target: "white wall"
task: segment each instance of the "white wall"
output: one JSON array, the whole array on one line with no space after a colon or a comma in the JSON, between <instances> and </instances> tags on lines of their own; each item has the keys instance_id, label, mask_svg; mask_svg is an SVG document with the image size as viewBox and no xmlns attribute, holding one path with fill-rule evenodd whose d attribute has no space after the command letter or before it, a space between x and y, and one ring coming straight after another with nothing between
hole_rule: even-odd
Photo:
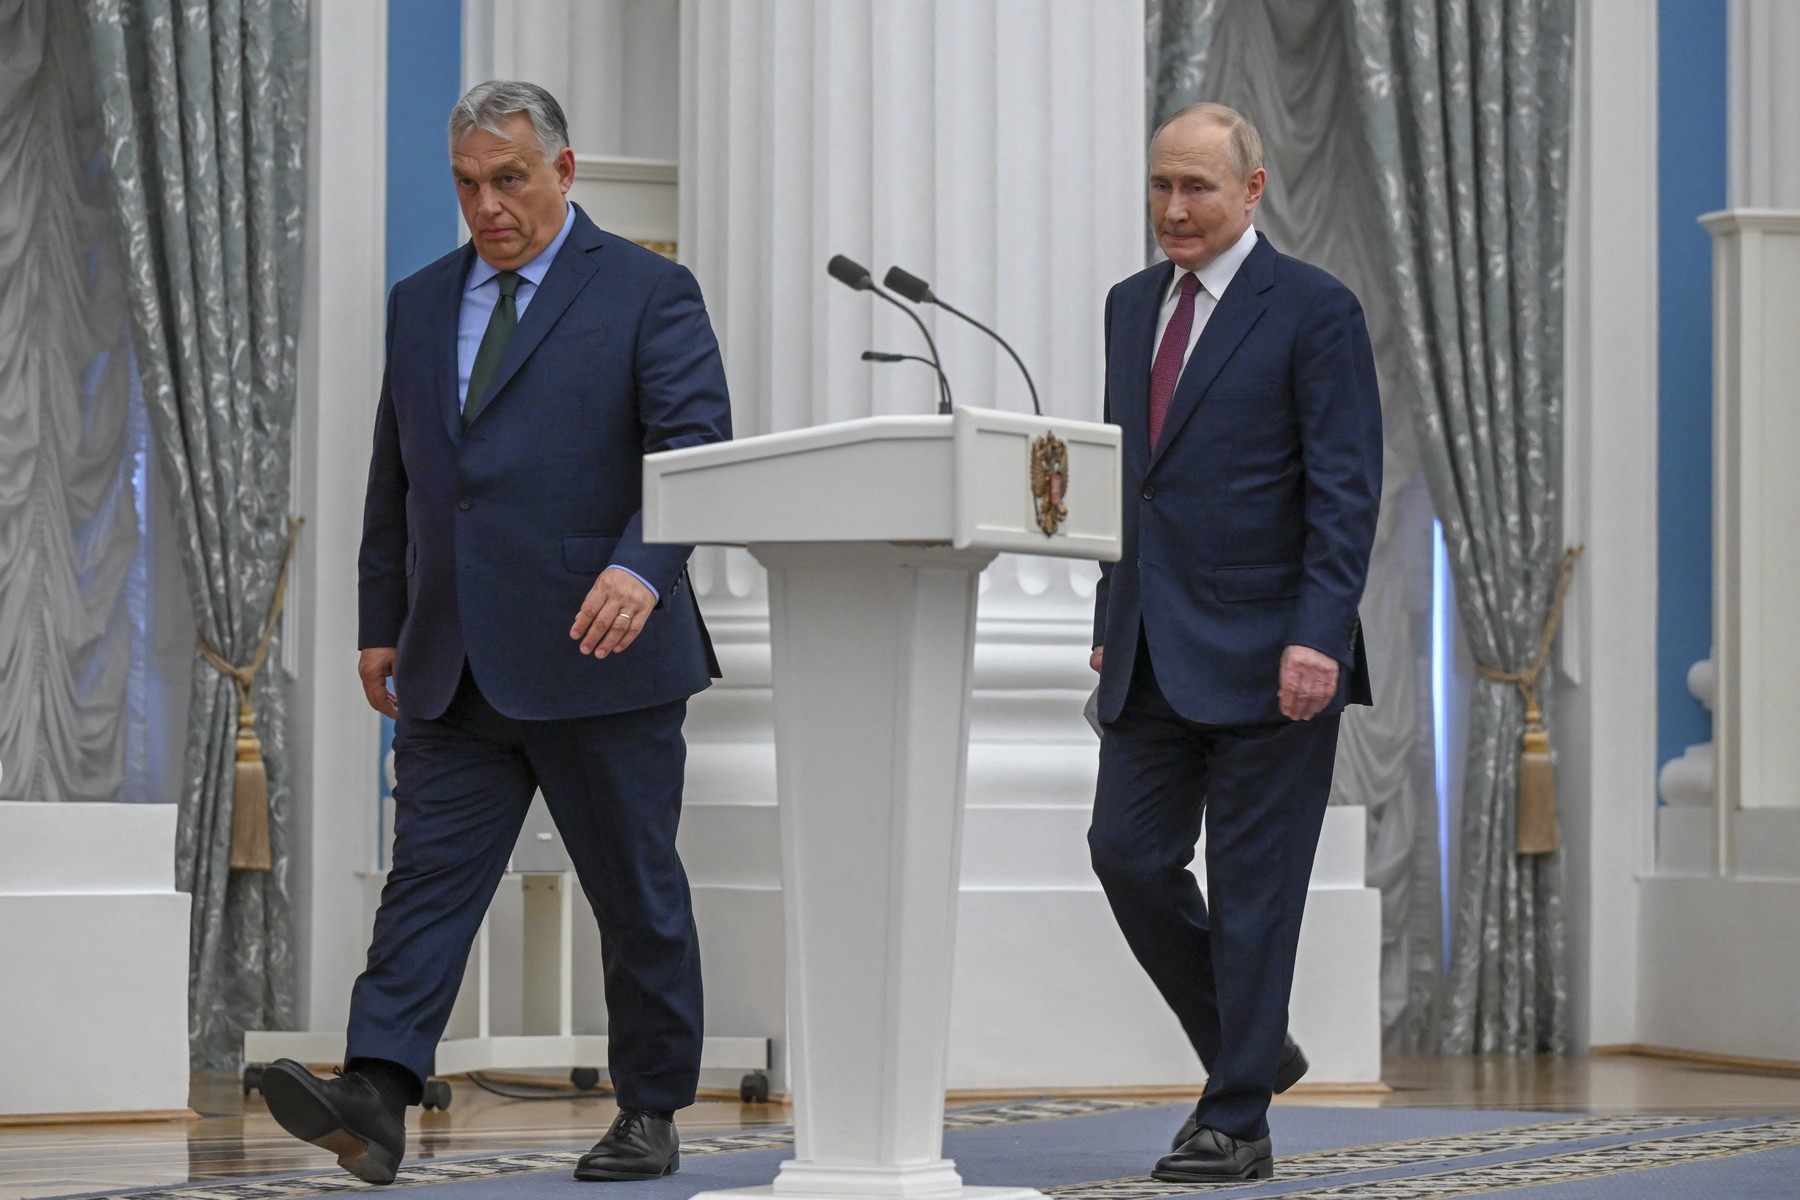
<instances>
[{"instance_id":1,"label":"white wall","mask_svg":"<svg viewBox=\"0 0 1800 1200\"><path fill-rule=\"evenodd\" d=\"M1793 731L1785 717L1800 701L1800 673L1790 629L1796 562L1800 562L1800 495L1788 450L1800 436L1794 417L1795 330L1800 327L1800 90L1800 8L1781 0L1732 0L1729 30L1729 194L1734 210L1702 219L1715 238L1713 546L1715 725L1713 788L1689 788L1691 803L1666 805L1658 811L1656 868L1641 887L1637 1042L1751 1058L1800 1060L1800 855L1800 787L1794 778Z\"/></svg>"},{"instance_id":2,"label":"white wall","mask_svg":"<svg viewBox=\"0 0 1800 1200\"><path fill-rule=\"evenodd\" d=\"M371 430L380 384L383 351L387 4L382 0L356 4L323 4L313 10L306 256L293 485L294 506L309 519L299 541L284 630L296 671L290 742L294 759L299 857L294 874L294 906L301 919L302 1028L343 1029L352 981L362 966L368 935L360 875L374 867L379 727L357 684L356 568Z\"/></svg>"},{"instance_id":3,"label":"white wall","mask_svg":"<svg viewBox=\"0 0 1800 1200\"><path fill-rule=\"evenodd\" d=\"M1566 908L1575 1036L1579 1046L1637 1041L1638 988L1617 983L1639 977L1639 878L1650 868L1655 754L1656 570L1656 44L1654 10L1633 0L1594 0L1577 8L1576 97L1568 235L1565 465L1566 540L1588 546L1569 598L1557 667L1558 785L1565 840Z\"/></svg>"}]
</instances>

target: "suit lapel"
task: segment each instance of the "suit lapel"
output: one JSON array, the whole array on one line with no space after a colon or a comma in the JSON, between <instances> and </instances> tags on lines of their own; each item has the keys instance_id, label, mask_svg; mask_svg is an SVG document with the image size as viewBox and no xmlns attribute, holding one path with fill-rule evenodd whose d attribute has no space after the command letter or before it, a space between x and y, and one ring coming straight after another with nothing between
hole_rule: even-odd
<instances>
[{"instance_id":1,"label":"suit lapel","mask_svg":"<svg viewBox=\"0 0 1800 1200\"><path fill-rule=\"evenodd\" d=\"M454 442L460 438L462 430L460 417L458 344L461 308L469 271L475 259L473 243L466 243L446 286L432 289L438 309L428 326L447 330L446 344L437 353L430 395L436 400L446 432Z\"/></svg>"},{"instance_id":2,"label":"suit lapel","mask_svg":"<svg viewBox=\"0 0 1800 1200\"><path fill-rule=\"evenodd\" d=\"M499 400L507 384L542 341L574 299L594 276L598 265L595 253L604 245L598 228L577 208L575 221L565 242L530 302L525 314L507 345L487 394L487 399L476 416L477 421Z\"/></svg>"},{"instance_id":3,"label":"suit lapel","mask_svg":"<svg viewBox=\"0 0 1800 1200\"><path fill-rule=\"evenodd\" d=\"M1147 411L1149 382L1153 360L1155 336L1161 302L1166 294L1174 265L1166 262L1144 273L1136 288L1127 290L1121 297L1124 304L1117 328L1120 341L1114 358L1124 367L1114 381L1118 386L1111 397L1112 417L1120 427L1125 454L1139 467L1143 467L1148 457Z\"/></svg>"},{"instance_id":4,"label":"suit lapel","mask_svg":"<svg viewBox=\"0 0 1800 1200\"><path fill-rule=\"evenodd\" d=\"M1258 234L1256 243L1213 310L1180 377L1166 417L1156 452L1151 457L1150 465L1153 470L1184 425L1194 414L1205 392L1268 307L1265 294L1273 284L1274 251L1265 238Z\"/></svg>"}]
</instances>

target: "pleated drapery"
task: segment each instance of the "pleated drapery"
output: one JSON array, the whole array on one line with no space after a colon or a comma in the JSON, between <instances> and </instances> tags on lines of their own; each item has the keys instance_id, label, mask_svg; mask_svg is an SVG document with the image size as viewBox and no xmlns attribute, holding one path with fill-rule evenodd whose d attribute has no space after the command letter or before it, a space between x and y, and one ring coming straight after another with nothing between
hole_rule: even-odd
<instances>
[{"instance_id":1,"label":"pleated drapery","mask_svg":"<svg viewBox=\"0 0 1800 1200\"><path fill-rule=\"evenodd\" d=\"M96 157L101 139L85 55L85 33L79 12L55 0L0 2L0 226L0 801L111 801L119 798L126 738L127 683L134 650L127 581L138 544L138 514L131 484L129 331L110 201Z\"/></svg>"},{"instance_id":2,"label":"pleated drapery","mask_svg":"<svg viewBox=\"0 0 1800 1200\"><path fill-rule=\"evenodd\" d=\"M1354 31L1362 104L1392 241L1393 292L1416 385L1416 421L1432 498L1442 524L1464 632L1477 663L1503 673L1530 668L1551 607L1564 548L1562 538L1563 280L1574 19L1573 0L1357 0ZM1561 854L1519 855L1516 832L1519 750L1525 707L1516 687L1485 679L1474 685L1461 807L1461 860L1441 1047L1448 1053L1565 1052L1569 1043Z\"/></svg>"},{"instance_id":3,"label":"pleated drapery","mask_svg":"<svg viewBox=\"0 0 1800 1200\"><path fill-rule=\"evenodd\" d=\"M198 634L229 663L250 663L273 601L288 537L288 491L300 299L308 39L305 0L84 0L93 70L100 100L154 455L169 493ZM239 1062L243 1029L293 1027L295 990L290 882L292 851L284 690L271 668L260 673L254 698L267 778L273 868L263 872L229 869L237 705L233 681L208 666L195 665L177 841L177 886L193 895L190 959L190 1044L196 1068L230 1068Z\"/></svg>"}]
</instances>

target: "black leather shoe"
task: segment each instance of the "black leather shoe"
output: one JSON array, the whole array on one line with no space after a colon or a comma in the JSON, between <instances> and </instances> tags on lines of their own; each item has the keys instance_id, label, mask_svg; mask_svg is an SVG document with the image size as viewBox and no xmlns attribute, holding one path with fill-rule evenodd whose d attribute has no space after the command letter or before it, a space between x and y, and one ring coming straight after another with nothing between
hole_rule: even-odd
<instances>
[{"instance_id":1,"label":"black leather shoe","mask_svg":"<svg viewBox=\"0 0 1800 1200\"><path fill-rule=\"evenodd\" d=\"M574 1178L583 1181L624 1181L653 1179L675 1173L679 1167L679 1139L675 1124L646 1110L622 1109L606 1133L579 1162L574 1172Z\"/></svg>"},{"instance_id":2,"label":"black leather shoe","mask_svg":"<svg viewBox=\"0 0 1800 1200\"><path fill-rule=\"evenodd\" d=\"M290 1134L334 1153L341 1167L364 1181L377 1184L393 1183L405 1148L404 1107L387 1103L370 1080L354 1072L327 1079L316 1078L303 1064L283 1058L265 1067L260 1084L271 1116Z\"/></svg>"},{"instance_id":3,"label":"black leather shoe","mask_svg":"<svg viewBox=\"0 0 1800 1200\"><path fill-rule=\"evenodd\" d=\"M1242 1140L1208 1127L1200 1127L1195 1134L1169 1155L1159 1160L1152 1172L1152 1179L1168 1182L1212 1182L1224 1180L1268 1179L1274 1175L1270 1139Z\"/></svg>"},{"instance_id":4,"label":"black leather shoe","mask_svg":"<svg viewBox=\"0 0 1800 1200\"><path fill-rule=\"evenodd\" d=\"M1272 1089L1276 1095L1285 1092L1302 1078L1309 1068L1309 1063L1301 1047L1289 1036L1285 1041L1282 1055L1279 1061ZM1190 1113L1179 1129L1171 1145L1171 1151L1177 1150L1196 1132L1198 1125L1196 1114Z\"/></svg>"}]
</instances>

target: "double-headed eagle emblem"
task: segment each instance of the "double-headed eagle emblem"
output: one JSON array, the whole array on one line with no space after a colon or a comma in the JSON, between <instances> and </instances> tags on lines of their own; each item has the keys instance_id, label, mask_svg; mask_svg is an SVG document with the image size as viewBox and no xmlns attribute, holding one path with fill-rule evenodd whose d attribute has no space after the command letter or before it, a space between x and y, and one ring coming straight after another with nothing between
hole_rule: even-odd
<instances>
[{"instance_id":1,"label":"double-headed eagle emblem","mask_svg":"<svg viewBox=\"0 0 1800 1200\"><path fill-rule=\"evenodd\" d=\"M1047 537L1054 535L1068 515L1064 502L1068 481L1068 454L1066 444L1052 432L1033 440L1031 451L1031 488L1036 501L1036 519L1039 527Z\"/></svg>"}]
</instances>

